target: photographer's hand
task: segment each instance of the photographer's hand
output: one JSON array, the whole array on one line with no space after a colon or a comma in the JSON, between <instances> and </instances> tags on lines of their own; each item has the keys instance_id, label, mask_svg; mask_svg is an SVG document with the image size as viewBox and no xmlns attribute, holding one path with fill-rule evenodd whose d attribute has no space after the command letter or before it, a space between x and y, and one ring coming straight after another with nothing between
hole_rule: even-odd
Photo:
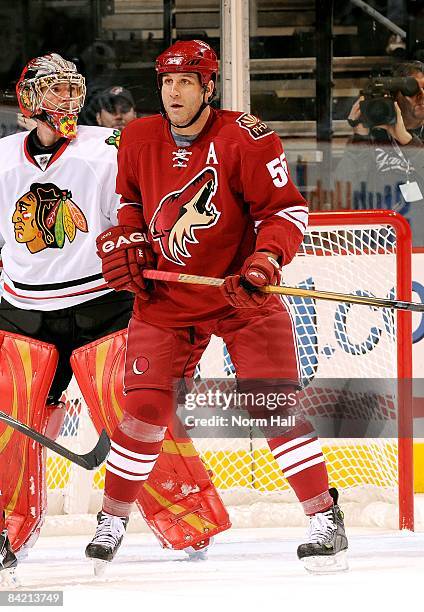
<instances>
[{"instance_id":1,"label":"photographer's hand","mask_svg":"<svg viewBox=\"0 0 424 612\"><path fill-rule=\"evenodd\" d=\"M356 100L351 109L347 119L349 123L353 128L353 133L362 136L369 136L369 129L363 125L360 121L361 113L360 106L360 102L364 100L362 96Z\"/></svg>"},{"instance_id":2,"label":"photographer's hand","mask_svg":"<svg viewBox=\"0 0 424 612\"><path fill-rule=\"evenodd\" d=\"M385 129L400 145L407 145L412 139L412 135L408 131L405 126L401 110L397 102L395 100L394 104L396 112L396 117L397 117L395 125L386 125L376 126Z\"/></svg>"}]
</instances>

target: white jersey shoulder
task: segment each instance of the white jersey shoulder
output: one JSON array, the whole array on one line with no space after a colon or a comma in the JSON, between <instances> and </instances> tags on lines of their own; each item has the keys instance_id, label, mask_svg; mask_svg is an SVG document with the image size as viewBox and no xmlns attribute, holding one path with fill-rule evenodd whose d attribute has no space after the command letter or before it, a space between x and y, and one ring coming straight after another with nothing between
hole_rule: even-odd
<instances>
[{"instance_id":1,"label":"white jersey shoulder","mask_svg":"<svg viewBox=\"0 0 424 612\"><path fill-rule=\"evenodd\" d=\"M119 145L120 131L102 127L92 126L78 126L78 137L71 143L70 152L76 156L80 155L84 157L88 157L93 160L100 160L104 162L116 163L117 149Z\"/></svg>"},{"instance_id":2,"label":"white jersey shoulder","mask_svg":"<svg viewBox=\"0 0 424 612\"><path fill-rule=\"evenodd\" d=\"M6 172L20 163L21 163L24 152L23 147L24 142L28 135L28 132L21 132L0 139L0 174Z\"/></svg>"},{"instance_id":3,"label":"white jersey shoulder","mask_svg":"<svg viewBox=\"0 0 424 612\"><path fill-rule=\"evenodd\" d=\"M28 133L20 133L0 140L0 243L3 266L4 298L16 306L26 309L51 310L68 307L99 297L109 291L101 274L101 263L96 254L96 236L115 223L119 199L115 192L119 132L102 127L80 126L76 139L63 146L42 168L34 162L26 150L25 143Z\"/></svg>"},{"instance_id":4,"label":"white jersey shoulder","mask_svg":"<svg viewBox=\"0 0 424 612\"><path fill-rule=\"evenodd\" d=\"M71 156L84 158L88 160L99 161L106 163L116 164L117 150L119 145L120 131L102 127L92 126L79 126L77 138L69 143L67 150L67 157ZM30 132L20 132L0 139L0 157L1 163L0 174L6 172L22 162L22 159L25 154L24 149L24 144Z\"/></svg>"}]
</instances>

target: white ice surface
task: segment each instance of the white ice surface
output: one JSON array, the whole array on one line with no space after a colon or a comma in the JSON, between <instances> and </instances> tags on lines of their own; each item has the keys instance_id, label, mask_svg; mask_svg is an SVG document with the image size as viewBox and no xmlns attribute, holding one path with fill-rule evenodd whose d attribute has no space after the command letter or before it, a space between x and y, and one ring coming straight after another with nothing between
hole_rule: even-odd
<instances>
[{"instance_id":1,"label":"white ice surface","mask_svg":"<svg viewBox=\"0 0 424 612\"><path fill-rule=\"evenodd\" d=\"M116 558L102 578L94 577L92 565L84 556L84 548L90 538L78 536L41 537L26 560L20 563L19 574L23 589L64 590L64 606L66 610L100 612L112 610L118 612L143 612L152 610L189 611L245 612L252 610L263 612L270 610L312 612L324 610L364 612L370 610L394 611L419 610L424 606L424 533L394 532L358 529L350 530L349 572L336 575L314 576L306 573L296 556L296 547L303 540L304 529L260 529L232 530L218 536L207 561L190 562L183 552L162 550L152 535L128 533Z\"/></svg>"}]
</instances>

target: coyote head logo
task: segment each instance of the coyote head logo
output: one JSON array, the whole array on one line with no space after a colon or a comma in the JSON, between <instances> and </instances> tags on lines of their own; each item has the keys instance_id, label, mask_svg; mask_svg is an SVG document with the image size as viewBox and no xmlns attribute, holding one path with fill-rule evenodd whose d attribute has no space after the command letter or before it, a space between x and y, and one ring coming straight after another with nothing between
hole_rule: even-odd
<instances>
[{"instance_id":1,"label":"coyote head logo","mask_svg":"<svg viewBox=\"0 0 424 612\"><path fill-rule=\"evenodd\" d=\"M186 265L181 258L191 257L187 245L199 243L194 234L195 230L203 229L215 225L221 215L211 201L217 189L218 181L216 170L211 167L207 167L198 174L180 190L166 195L159 204L154 214L149 227L153 240L158 241L162 252L165 258L178 265Z\"/></svg>"}]
</instances>

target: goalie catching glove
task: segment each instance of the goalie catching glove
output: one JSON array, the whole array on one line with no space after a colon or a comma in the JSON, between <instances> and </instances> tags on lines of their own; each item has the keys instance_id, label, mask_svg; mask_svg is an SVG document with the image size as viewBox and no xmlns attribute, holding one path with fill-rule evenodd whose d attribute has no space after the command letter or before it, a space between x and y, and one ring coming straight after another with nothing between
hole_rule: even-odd
<instances>
[{"instance_id":1,"label":"goalie catching glove","mask_svg":"<svg viewBox=\"0 0 424 612\"><path fill-rule=\"evenodd\" d=\"M116 290L127 290L136 294L141 300L149 300L148 283L142 275L144 269L151 269L155 267L155 257L150 245L144 233L137 228L126 226L117 226L109 229L98 236L96 241L97 247L97 254L102 261L102 274L108 286Z\"/></svg>"},{"instance_id":2,"label":"goalie catching glove","mask_svg":"<svg viewBox=\"0 0 424 612\"><path fill-rule=\"evenodd\" d=\"M268 285L276 285L279 281L279 263L265 252L256 252L247 258L243 265L239 275L234 275L226 277L222 286L221 290L229 303L236 308L253 308L261 306L270 298L271 294L261 293L258 288Z\"/></svg>"}]
</instances>

